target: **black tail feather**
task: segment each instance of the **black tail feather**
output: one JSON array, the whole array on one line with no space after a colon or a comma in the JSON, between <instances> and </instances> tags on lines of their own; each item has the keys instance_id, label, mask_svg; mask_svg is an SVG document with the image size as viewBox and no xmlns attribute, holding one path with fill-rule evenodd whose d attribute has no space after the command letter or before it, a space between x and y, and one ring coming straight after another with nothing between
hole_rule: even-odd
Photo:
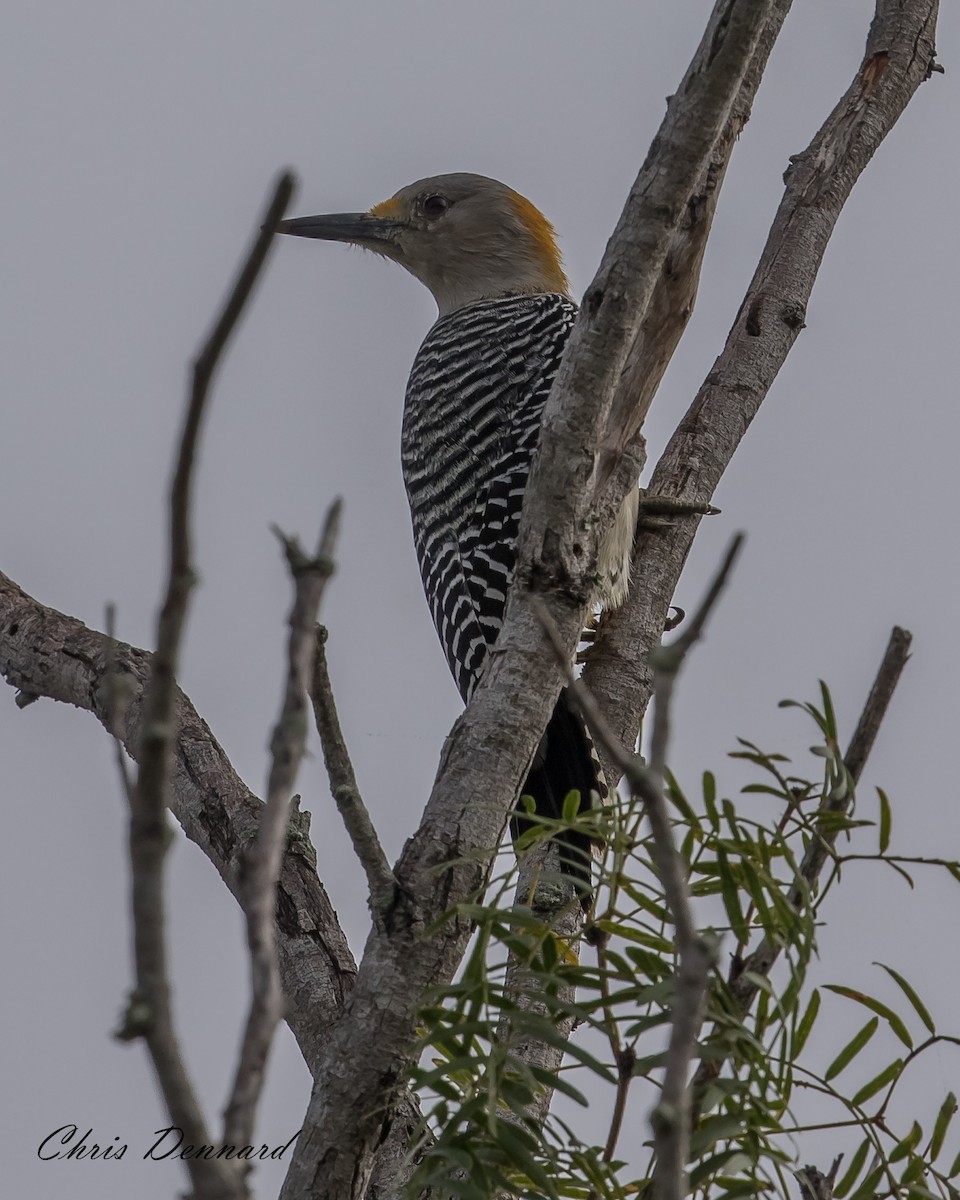
<instances>
[{"instance_id":1,"label":"black tail feather","mask_svg":"<svg viewBox=\"0 0 960 1200\"><path fill-rule=\"evenodd\" d=\"M580 810L592 807L596 796L603 796L605 789L591 739L581 715L564 689L560 695L521 792L534 798L536 814L550 818L562 817L565 797L572 791L580 792ZM591 838L569 830L558 837L561 869L571 877L585 908L592 902L592 869ZM510 824L515 839L528 825L519 814Z\"/></svg>"}]
</instances>

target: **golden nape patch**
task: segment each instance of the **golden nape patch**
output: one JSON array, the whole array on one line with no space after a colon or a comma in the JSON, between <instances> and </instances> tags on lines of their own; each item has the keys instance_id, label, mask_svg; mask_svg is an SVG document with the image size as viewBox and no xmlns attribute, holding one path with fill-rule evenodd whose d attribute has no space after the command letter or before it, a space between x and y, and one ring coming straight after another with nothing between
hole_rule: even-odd
<instances>
[{"instance_id":1,"label":"golden nape patch","mask_svg":"<svg viewBox=\"0 0 960 1200\"><path fill-rule=\"evenodd\" d=\"M562 293L569 293L569 284L563 268L562 258L557 242L556 231L548 219L527 199L518 193L510 191L509 196L510 203L530 234L543 270L549 281L549 289Z\"/></svg>"},{"instance_id":2,"label":"golden nape patch","mask_svg":"<svg viewBox=\"0 0 960 1200\"><path fill-rule=\"evenodd\" d=\"M392 218L400 216L400 205L397 197L394 196L375 205L369 210L371 215Z\"/></svg>"}]
</instances>

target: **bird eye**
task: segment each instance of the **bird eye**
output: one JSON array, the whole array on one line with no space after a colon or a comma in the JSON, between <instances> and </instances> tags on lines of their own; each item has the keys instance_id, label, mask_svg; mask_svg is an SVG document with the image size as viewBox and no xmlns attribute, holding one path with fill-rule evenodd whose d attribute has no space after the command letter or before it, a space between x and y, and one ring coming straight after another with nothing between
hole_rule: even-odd
<instances>
[{"instance_id":1,"label":"bird eye","mask_svg":"<svg viewBox=\"0 0 960 1200\"><path fill-rule=\"evenodd\" d=\"M432 194L423 198L421 206L424 215L430 218L436 218L443 214L448 206L448 202L446 198L439 194Z\"/></svg>"}]
</instances>

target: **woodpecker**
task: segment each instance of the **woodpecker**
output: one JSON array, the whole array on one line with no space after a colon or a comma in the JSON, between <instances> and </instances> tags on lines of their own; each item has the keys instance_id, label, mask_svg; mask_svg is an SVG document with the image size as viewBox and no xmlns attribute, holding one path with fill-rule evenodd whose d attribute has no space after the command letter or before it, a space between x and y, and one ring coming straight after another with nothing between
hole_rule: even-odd
<instances>
[{"instance_id":1,"label":"woodpecker","mask_svg":"<svg viewBox=\"0 0 960 1200\"><path fill-rule=\"evenodd\" d=\"M365 212L286 219L279 227L283 233L357 245L401 264L432 292L440 312L415 358L406 389L401 442L402 467L425 594L449 665L464 702L469 699L501 626L514 565L524 491L539 438L543 410L577 311L563 267L553 226L529 200L498 181L474 174L456 173L421 179ZM607 792L584 722L562 692L521 793L532 796L537 814L558 817L568 792L577 790L586 808ZM614 608L625 599L639 496L634 488L600 550L595 603ZM584 897L589 897L589 853L572 838L570 853L560 858Z\"/></svg>"}]
</instances>

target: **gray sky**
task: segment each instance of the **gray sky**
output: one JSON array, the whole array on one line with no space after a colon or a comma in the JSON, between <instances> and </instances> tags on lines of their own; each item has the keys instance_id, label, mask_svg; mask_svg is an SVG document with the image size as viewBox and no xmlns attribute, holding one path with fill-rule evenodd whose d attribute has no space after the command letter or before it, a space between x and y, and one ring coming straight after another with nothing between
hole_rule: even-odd
<instances>
[{"instance_id":1,"label":"gray sky","mask_svg":"<svg viewBox=\"0 0 960 1200\"><path fill-rule=\"evenodd\" d=\"M558 226L576 293L586 286L670 94L697 43L707 2L313 4L118 0L73 6L40 1L9 9L0 48L0 151L5 167L5 219L0 230L0 356L5 374L0 482L0 567L40 600L102 628L104 601L116 601L122 638L150 645L163 561L163 500L190 356L210 320L279 166L294 165L302 182L295 213L365 208L421 175L464 169L497 176L532 198ZM812 738L799 717L776 709L780 697L815 698L817 677L830 680L845 729L851 729L894 621L915 633L915 651L862 788L862 812L873 816L872 784L888 789L901 851L958 854L955 737L960 650L955 469L960 420L956 403L958 10L945 4L939 54L949 70L925 86L855 190L827 254L803 334L717 495L723 514L703 528L677 598L690 606L733 529L748 530L747 550L723 605L681 683L672 766L693 794L708 765L732 795L744 777L724 756L739 735L800 755ZM292 241L280 244L217 389L203 448L196 512L200 572L181 681L250 786L262 791L268 730L278 708L288 587L269 522L312 538L331 496L346 498L339 572L325 602L332 675L361 786L391 856L414 825L459 702L421 596L397 457L403 387L410 362L435 313L430 295L395 266L341 247ZM130 982L124 811L106 737L91 717L43 701L21 712L0 692L0 752L6 796L1 895L7 968L0 1090L5 1184L9 1195L168 1198L185 1184L176 1166L140 1161L163 1117L143 1050L109 1040ZM787 158L807 143L858 65L872 5L865 0L805 0L788 22L726 182L695 315L647 424L653 460L721 348L779 200ZM170 859L171 933L179 1023L208 1112L220 1114L247 996L239 912L201 853L180 837ZM872 960L903 968L947 1026L960 980L941 933L956 926L960 893L930 874L915 894L878 869L851 868L834 903L816 976L892 996ZM309 762L300 780L324 879L356 949L367 929L362 881L330 804L321 762ZM272 1144L298 1129L309 1078L285 1029L273 1059L258 1134ZM39 1162L39 1141L67 1122L131 1146L121 1163ZM916 1068L912 1094L928 1118L960 1071L947 1055ZM837 1001L822 1039L831 1055L860 1018ZM608 1109L576 1118L602 1136ZM638 1105L628 1142L647 1134ZM822 1160L822 1143L806 1140L804 1158Z\"/></svg>"}]
</instances>

